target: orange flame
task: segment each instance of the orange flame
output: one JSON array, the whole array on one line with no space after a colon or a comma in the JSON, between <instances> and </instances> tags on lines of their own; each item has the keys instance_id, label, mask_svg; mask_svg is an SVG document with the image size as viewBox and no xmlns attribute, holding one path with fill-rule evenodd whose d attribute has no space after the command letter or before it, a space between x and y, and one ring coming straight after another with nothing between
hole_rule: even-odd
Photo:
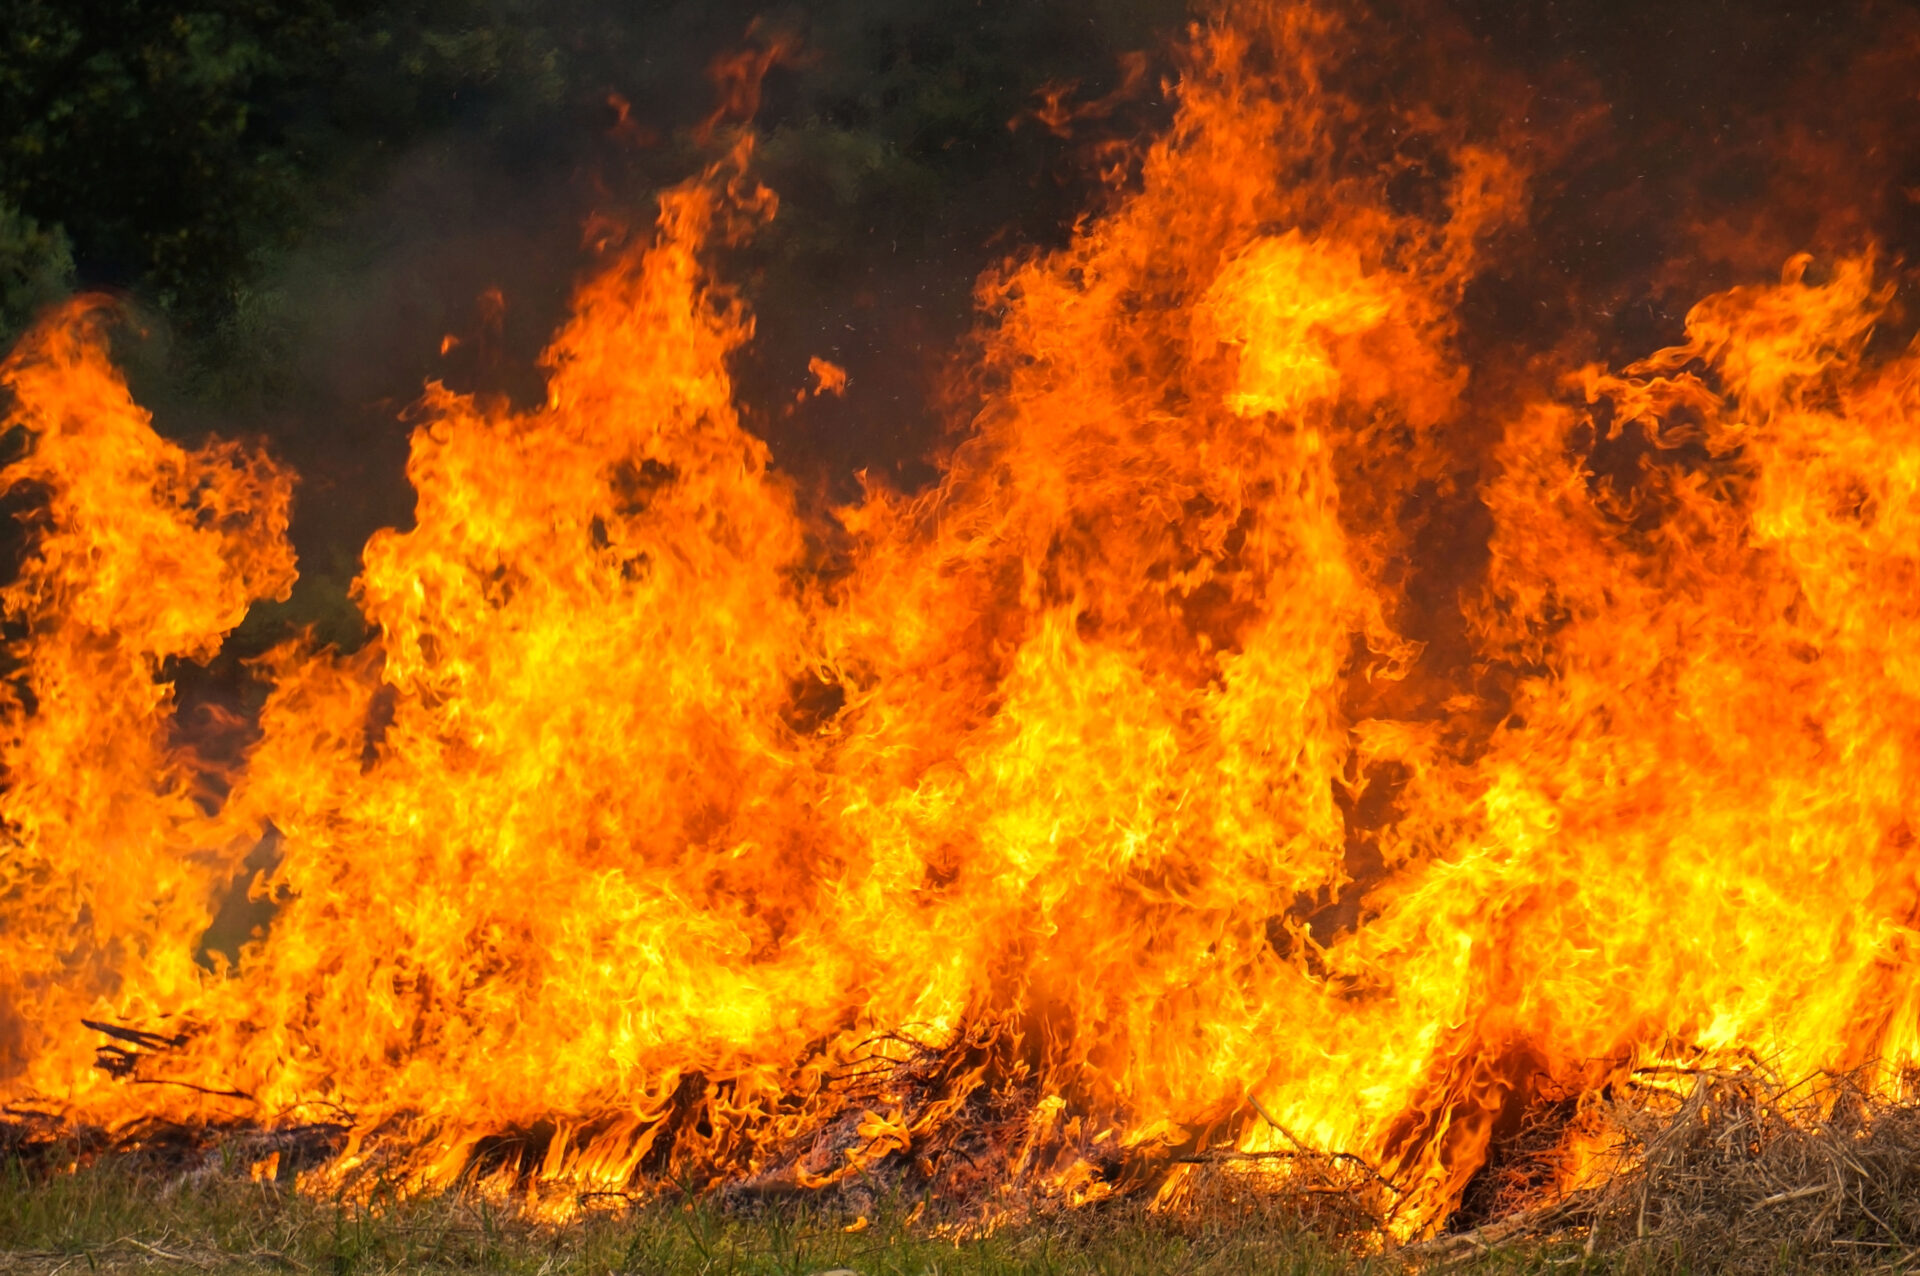
<instances>
[{"instance_id":1,"label":"orange flame","mask_svg":"<svg viewBox=\"0 0 1920 1276\"><path fill-rule=\"evenodd\" d=\"M808 368L815 381L815 387L812 392L815 397L825 394L840 396L844 395L849 383L849 376L844 368L820 357L809 358Z\"/></svg>"},{"instance_id":2,"label":"orange flame","mask_svg":"<svg viewBox=\"0 0 1920 1276\"><path fill-rule=\"evenodd\" d=\"M1145 157L1138 189L1058 252L1010 263L984 281L978 413L935 490L910 500L877 489L837 515L851 559L831 572L764 444L742 429L726 365L752 324L700 251L772 209L730 163L664 198L657 233L586 284L548 353L549 401L530 412L429 387L412 447L416 526L372 539L356 596L378 640L356 656L286 644L258 664L271 690L243 767L221 776L180 741L167 662L208 657L254 599L286 596L288 478L233 444L187 452L158 438L109 365L91 308L51 316L0 371L30 445L0 485L36 503L25 567L1 597L10 624L0 900L0 1098L119 1128L144 1118L350 1121L340 1174L381 1156L419 1184L446 1183L520 1137L519 1173L579 1187L774 1175L806 1187L899 1165L958 1189L980 1174L1085 1201L1181 1148L1310 1146L1360 1157L1393 1186L1402 1234L1441 1222L1501 1129L1541 1093L1586 1093L1645 1061L1766 1056L1794 1071L1915 1063L1920 904L1910 811L1919 764L1920 349L1870 360L1865 341L1890 296L1867 255L1707 298L1689 315L1686 342L1617 373L1590 367L1506 422L1478 494L1493 522L1487 565L1456 603L1468 655L1442 658L1417 639L1408 565L1428 553L1399 510L1448 482L1475 433L1453 324L1484 238L1523 214L1523 175L1501 152L1426 118L1451 161L1437 212L1397 212L1378 174L1341 161L1342 103L1315 74L1335 24L1301 6L1249 7L1197 36L1173 128ZM265 835L277 860L254 887L278 912L230 970L193 961L219 892Z\"/></svg>"},{"instance_id":3,"label":"orange flame","mask_svg":"<svg viewBox=\"0 0 1920 1276\"><path fill-rule=\"evenodd\" d=\"M0 366L0 382L16 399L6 427L26 436L28 453L0 470L0 490L29 504L32 545L15 580L0 595L10 633L7 686L0 700L0 758L8 781L0 802L7 851L1 860L0 1083L6 1093L80 1104L125 1102L93 1064L90 1034L75 1031L84 1016L136 1023L165 1018L196 999L205 981L193 955L211 919L212 891L236 871L251 842L207 812L219 804L206 768L176 738L168 662L210 657L256 599L287 597L295 573L286 542L291 481L262 457L230 443L189 452L159 438L109 362L99 305L83 299L52 313Z\"/></svg>"},{"instance_id":4,"label":"orange flame","mask_svg":"<svg viewBox=\"0 0 1920 1276\"><path fill-rule=\"evenodd\" d=\"M1035 93L1041 104L1024 115L1014 117L1007 125L1013 131L1030 115L1056 137L1071 138L1076 123L1107 119L1121 106L1140 95L1145 86L1149 62L1143 53L1134 52L1122 55L1119 61L1123 81L1105 96L1077 103L1073 99L1080 86L1077 81L1050 82Z\"/></svg>"}]
</instances>

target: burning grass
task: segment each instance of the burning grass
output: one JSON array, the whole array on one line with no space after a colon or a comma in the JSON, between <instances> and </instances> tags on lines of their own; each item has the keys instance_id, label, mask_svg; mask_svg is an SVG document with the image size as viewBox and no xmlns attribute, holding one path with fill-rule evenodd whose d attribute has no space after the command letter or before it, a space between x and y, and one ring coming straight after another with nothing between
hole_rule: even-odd
<instances>
[{"instance_id":1,"label":"burning grass","mask_svg":"<svg viewBox=\"0 0 1920 1276\"><path fill-rule=\"evenodd\" d=\"M1757 1064L1739 1069L1646 1069L1572 1119L1596 1144L1583 1185L1551 1197L1534 1189L1535 1204L1526 1206L1520 1178L1501 1175L1497 1158L1483 1174L1513 1207L1504 1217L1412 1247L1409 1251L1453 1265L1508 1247L1578 1241L1577 1255L1584 1263L1603 1259L1626 1270L1913 1270L1920 1246L1920 1104L1890 1100L1862 1074L1814 1075L1789 1083Z\"/></svg>"},{"instance_id":2,"label":"burning grass","mask_svg":"<svg viewBox=\"0 0 1920 1276\"><path fill-rule=\"evenodd\" d=\"M233 1162L341 1198L370 1225L476 1200L690 1194L755 1236L774 1210L930 1197L991 1217L1008 1237L1089 1228L1092 1266L1222 1222L1221 1252L1284 1232L1366 1252L1472 1225L1479 1232L1399 1257L1453 1262L1501 1236L1629 1263L1908 1262L1913 1127L1902 1070L1920 1068L1920 877L1913 872L1920 770L1920 344L1886 340L1917 277L1863 240L1702 297L1675 343L1622 366L1516 347L1490 362L1471 292L1525 222L1528 147L1456 89L1419 108L1369 82L1358 16L1278 0L1220 6L1184 52L1173 122L1065 245L1011 257L987 277L939 482L822 511L779 468L731 371L755 330L726 253L777 212L744 134L701 176L663 193L654 229L609 236L544 359L545 399L521 404L432 384L412 411L415 518L368 541L354 595L372 636L354 653L292 637L250 663L245 714L187 697L178 670L216 657L253 607L291 589L293 474L249 445L165 438L114 365L101 301L53 313L0 364L23 549L0 603L0 1107L135 1143L167 1186ZM240 889L262 924L228 961L206 939ZM217 1252L283 1253L266 1233ZM243 1133L182 1151L182 1130Z\"/></svg>"},{"instance_id":3,"label":"burning grass","mask_svg":"<svg viewBox=\"0 0 1920 1276\"><path fill-rule=\"evenodd\" d=\"M329 1131L187 1133L175 1127L120 1146L66 1136L37 1142L18 1125L0 1170L0 1273L147 1270L350 1272L434 1271L699 1273L703 1276L1049 1273L1178 1273L1597 1272L1907 1272L1920 1254L1920 1105L1887 1100L1858 1076L1816 1076L1787 1084L1759 1065L1741 1069L1644 1069L1600 1101L1520 1127L1467 1196L1498 1216L1407 1247L1389 1243L1393 1189L1347 1159L1263 1158L1230 1152L1180 1161L1181 1190L1153 1206L1139 1193L1072 1210L1044 1202L1008 1210L908 1193L883 1165L863 1180L816 1193L666 1192L646 1198L580 1197L566 1222L498 1178L428 1195L365 1179L336 1192L295 1189L300 1170L318 1165L336 1143ZM1585 1184L1562 1194L1544 1189L1525 1169L1549 1124L1557 1147L1577 1132L1593 1147Z\"/></svg>"},{"instance_id":4,"label":"burning grass","mask_svg":"<svg viewBox=\"0 0 1920 1276\"><path fill-rule=\"evenodd\" d=\"M1759 1068L1699 1072L1684 1090L1669 1090L1659 1099L1617 1105L1616 1123L1625 1136L1622 1153L1636 1167L1560 1207L1588 1225L1589 1249L1711 1251L1732 1268L1756 1269L1782 1255L1807 1255L1907 1271L1920 1257L1920 1105L1887 1100L1859 1075L1812 1077L1786 1084Z\"/></svg>"}]
</instances>

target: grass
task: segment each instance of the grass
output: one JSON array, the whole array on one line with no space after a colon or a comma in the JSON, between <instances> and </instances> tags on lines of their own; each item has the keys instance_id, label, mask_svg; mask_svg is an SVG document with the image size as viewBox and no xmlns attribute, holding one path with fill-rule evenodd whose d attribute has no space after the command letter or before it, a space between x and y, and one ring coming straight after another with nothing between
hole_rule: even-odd
<instances>
[{"instance_id":1,"label":"grass","mask_svg":"<svg viewBox=\"0 0 1920 1276\"><path fill-rule=\"evenodd\" d=\"M1219 1274L1259 1272L1290 1276L1399 1270L1341 1256L1309 1234L1280 1227L1236 1228L1179 1225L1147 1216L1135 1207L1071 1215L962 1240L943 1240L905 1224L906 1209L884 1209L858 1231L847 1231L847 1220L798 1205L731 1213L699 1201L593 1212L561 1225L543 1224L469 1193L360 1203L317 1198L234 1174L207 1173L167 1178L105 1162L64 1175L30 1174L16 1162L0 1168L0 1273L142 1269L348 1273L495 1272L550 1276L619 1273L703 1276L806 1276L843 1270L873 1276L1041 1276L1078 1272Z\"/></svg>"},{"instance_id":2,"label":"grass","mask_svg":"<svg viewBox=\"0 0 1920 1276\"><path fill-rule=\"evenodd\" d=\"M108 1159L68 1173L31 1172L18 1161L0 1161L0 1274L88 1276L92 1273L146 1271L317 1273L492 1272L548 1276L635 1274L659 1276L1046 1276L1099 1272L1100 1276L1385 1276L1420 1266L1404 1254L1360 1256L1343 1252L1283 1214L1267 1210L1169 1219L1130 1204L1104 1206L1005 1227L989 1235L952 1241L907 1224L905 1208L881 1208L861 1230L846 1231L846 1218L800 1204L728 1212L708 1202L662 1202L616 1211L596 1211L564 1224L546 1224L473 1194L352 1202L303 1194L220 1167L170 1175ZM1492 1274L1583 1273L1630 1276L1721 1270L1711 1250L1588 1257L1576 1241L1498 1248L1444 1268ZM1772 1271L1811 1271L1783 1252Z\"/></svg>"}]
</instances>

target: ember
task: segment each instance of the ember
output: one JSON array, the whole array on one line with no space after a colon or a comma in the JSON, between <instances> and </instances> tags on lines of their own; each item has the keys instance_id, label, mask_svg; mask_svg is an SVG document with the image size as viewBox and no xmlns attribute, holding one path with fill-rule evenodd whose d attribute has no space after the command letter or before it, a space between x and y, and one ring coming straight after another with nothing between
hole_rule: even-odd
<instances>
[{"instance_id":1,"label":"ember","mask_svg":"<svg viewBox=\"0 0 1920 1276\"><path fill-rule=\"evenodd\" d=\"M1660 1068L1847 1074L1820 1102L1896 1103L1920 1054L1920 897L1911 826L1920 752L1920 348L1872 340L1904 274L1868 242L1699 299L1679 343L1613 369L1563 359L1510 402L1478 393L1464 294L1529 213L1520 125L1352 91L1345 19L1326 8L1262 2L1196 28L1182 58L1172 127L1118 172L1110 202L1057 251L1014 257L982 280L971 419L934 487L812 514L743 420L728 367L754 329L715 252L779 214L743 132L723 160L662 198L656 228L610 248L546 353L547 402L533 411L429 385L412 436L416 523L368 542L355 596L376 640L351 655L296 638L259 660L258 734L233 764L196 750L175 711L178 662L208 659L254 603L291 588L290 472L247 447L163 442L108 359L97 300L49 314L0 368L23 444L0 478L25 515L29 549L4 599L11 671L0 706L0 1102L68 1127L246 1126L305 1183L345 1185L369 1169L420 1190L477 1177L558 1201L677 1183L756 1194L908 1182L954 1200L1084 1202L1135 1191L1174 1206L1216 1169L1263 1191L1310 1183L1346 1191L1388 1235L1419 1238L1467 1212L1589 1192L1632 1141L1595 1106ZM230 962L202 945L228 884L244 872L272 918ZM1487 521L1464 566L1441 507ZM848 393L848 373L820 357L801 396Z\"/></svg>"}]
</instances>

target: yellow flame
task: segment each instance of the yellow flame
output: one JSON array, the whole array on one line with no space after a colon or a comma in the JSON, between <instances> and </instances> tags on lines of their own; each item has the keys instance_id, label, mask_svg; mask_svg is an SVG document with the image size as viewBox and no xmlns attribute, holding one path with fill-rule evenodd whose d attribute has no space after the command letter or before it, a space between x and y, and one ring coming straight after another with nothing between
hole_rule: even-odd
<instances>
[{"instance_id":1,"label":"yellow flame","mask_svg":"<svg viewBox=\"0 0 1920 1276\"><path fill-rule=\"evenodd\" d=\"M1865 354L1888 293L1868 255L1703 300L1681 345L1618 372L1589 367L1503 423L1476 493L1492 521L1487 563L1452 602L1466 654L1434 655L1418 640L1408 567L1433 553L1401 510L1451 482L1488 428L1466 405L1455 317L1485 237L1523 211L1518 166L1438 125L1452 173L1438 214L1396 213L1380 176L1337 162L1338 98L1316 76L1338 24L1306 6L1248 6L1196 34L1171 131L1144 156L1138 187L1057 251L1008 263L983 281L977 415L935 489L912 500L878 489L835 515L848 557L830 572L766 446L742 428L726 361L752 333L744 305L703 266L702 249L773 211L734 158L664 198L657 233L587 282L548 353L549 401L527 412L429 387L410 456L416 524L372 539L356 594L376 640L355 656L289 643L264 658L260 737L231 775L194 754L174 713L169 662L208 658L254 600L287 595L289 478L245 448L167 444L128 396L85 305L49 317L0 369L26 446L0 484L33 509L23 570L0 597L12 636L0 715L0 1098L119 1128L142 1119L346 1120L336 1178L372 1163L421 1186L476 1172L595 1187L772 1175L813 1187L895 1165L959 1191L1019 1183L1070 1201L1096 1200L1185 1148L1346 1152L1390 1184L1402 1234L1442 1221L1503 1130L1543 1094L1587 1094L1648 1060L1764 1056L1790 1073L1914 1062L1920 910L1911 809L1920 766L1920 352ZM218 896L270 828L275 863L254 886L278 911L230 970L193 960ZM1566 1187L1607 1152L1602 1137L1569 1129ZM506 1165L501 1135L536 1150Z\"/></svg>"}]
</instances>

